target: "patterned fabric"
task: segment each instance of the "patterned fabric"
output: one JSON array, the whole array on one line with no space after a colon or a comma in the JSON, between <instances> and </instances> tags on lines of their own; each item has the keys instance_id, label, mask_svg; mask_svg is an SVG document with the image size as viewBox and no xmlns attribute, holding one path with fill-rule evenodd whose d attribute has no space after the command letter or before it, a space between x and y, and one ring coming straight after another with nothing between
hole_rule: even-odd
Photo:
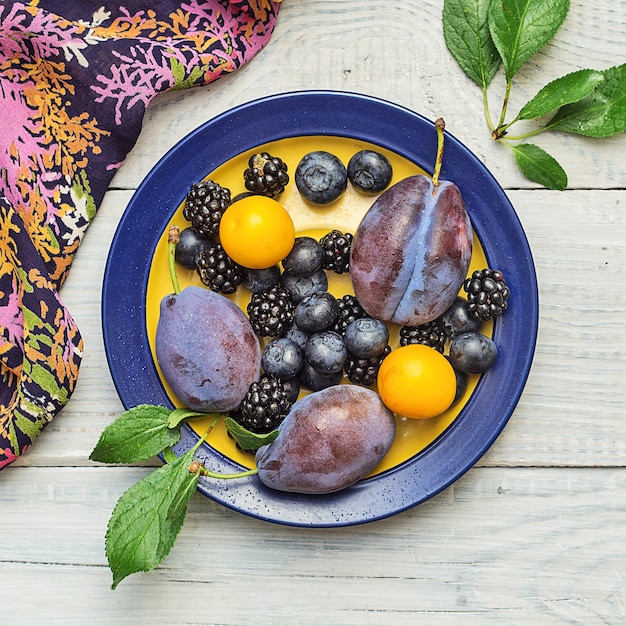
<instances>
[{"instance_id":1,"label":"patterned fabric","mask_svg":"<svg viewBox=\"0 0 626 626\"><path fill-rule=\"evenodd\" d=\"M103 6L108 0L0 0L0 469L18 458L66 403L75 389L83 347L80 331L58 295L84 233L94 217L112 177L136 141L147 105L159 92L208 83L235 70L250 59L270 40L279 4L271 0L149 0L121 0L120 4Z\"/></svg>"}]
</instances>

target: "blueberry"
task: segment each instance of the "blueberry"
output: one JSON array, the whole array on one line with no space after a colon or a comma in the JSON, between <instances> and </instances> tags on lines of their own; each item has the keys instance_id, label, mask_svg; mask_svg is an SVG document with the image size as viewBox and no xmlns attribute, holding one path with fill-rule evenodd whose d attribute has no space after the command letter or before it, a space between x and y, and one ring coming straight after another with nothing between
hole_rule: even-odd
<instances>
[{"instance_id":1,"label":"blueberry","mask_svg":"<svg viewBox=\"0 0 626 626\"><path fill-rule=\"evenodd\" d=\"M467 388L468 382L468 375L465 373L453 368L455 373L456 381L456 390L454 399L453 404L457 402L464 394Z\"/></svg>"},{"instance_id":2,"label":"blueberry","mask_svg":"<svg viewBox=\"0 0 626 626\"><path fill-rule=\"evenodd\" d=\"M385 156L378 152L371 150L362 150L353 155L348 164L347 171L349 179L355 188L364 193L375 194L381 192L390 184L393 172L391 164Z\"/></svg>"},{"instance_id":3,"label":"blueberry","mask_svg":"<svg viewBox=\"0 0 626 626\"><path fill-rule=\"evenodd\" d=\"M377 356L383 352L387 345L389 340L389 332L387 327L382 321L372 318L360 318L349 324L345 332L344 338L348 351L352 354L358 357L368 359Z\"/></svg>"},{"instance_id":4,"label":"blueberry","mask_svg":"<svg viewBox=\"0 0 626 626\"><path fill-rule=\"evenodd\" d=\"M331 373L326 373L318 371L305 361L305 362L298 376L298 379L302 386L312 391L317 391L340 383L343 376L343 371L341 370Z\"/></svg>"},{"instance_id":5,"label":"blueberry","mask_svg":"<svg viewBox=\"0 0 626 626\"><path fill-rule=\"evenodd\" d=\"M324 255L324 253L319 243L311 237L298 237L295 240L292 250L282 263L284 270L293 272L295 274L311 274L321 268Z\"/></svg>"},{"instance_id":6,"label":"blueberry","mask_svg":"<svg viewBox=\"0 0 626 626\"><path fill-rule=\"evenodd\" d=\"M297 188L302 196L311 203L325 205L336 201L346 189L348 177L347 170L341 161L334 155L325 151L315 151L307 154L302 158L297 167L294 176Z\"/></svg>"},{"instance_id":7,"label":"blueberry","mask_svg":"<svg viewBox=\"0 0 626 626\"><path fill-rule=\"evenodd\" d=\"M245 191L238 194L234 197L232 198L231 203L231 204L236 202L247 197L249 197L255 195L262 195L257 193L249 191Z\"/></svg>"},{"instance_id":8,"label":"blueberry","mask_svg":"<svg viewBox=\"0 0 626 626\"><path fill-rule=\"evenodd\" d=\"M284 390L287 392L289 402L293 404L298 398L300 392L301 386L300 381L296 378L292 378L282 381Z\"/></svg>"},{"instance_id":9,"label":"blueberry","mask_svg":"<svg viewBox=\"0 0 626 626\"><path fill-rule=\"evenodd\" d=\"M303 349L305 344L309 337L309 333L306 332L301 329L294 323L286 331L283 336L288 339L295 343L301 349Z\"/></svg>"},{"instance_id":10,"label":"blueberry","mask_svg":"<svg viewBox=\"0 0 626 626\"><path fill-rule=\"evenodd\" d=\"M196 260L200 254L211 246L213 242L209 239L200 237L197 232L193 227L187 227L180 232L179 237L179 241L175 249L175 261L187 269L196 269Z\"/></svg>"},{"instance_id":11,"label":"blueberry","mask_svg":"<svg viewBox=\"0 0 626 626\"><path fill-rule=\"evenodd\" d=\"M283 337L273 341L266 346L262 354L261 365L265 373L284 380L293 378L301 369L303 362L303 357L300 347L295 343L289 339Z\"/></svg>"},{"instance_id":12,"label":"blueberry","mask_svg":"<svg viewBox=\"0 0 626 626\"><path fill-rule=\"evenodd\" d=\"M258 293L266 291L277 285L280 281L281 272L279 266L277 265L266 269L254 269L244 268L242 284L253 293Z\"/></svg>"},{"instance_id":13,"label":"blueberry","mask_svg":"<svg viewBox=\"0 0 626 626\"><path fill-rule=\"evenodd\" d=\"M328 329L336 322L339 316L339 306L335 297L327 291L319 291L311 294L305 297L296 307L294 314L294 320L297 326L302 330L309 333L313 333Z\"/></svg>"},{"instance_id":14,"label":"blueberry","mask_svg":"<svg viewBox=\"0 0 626 626\"><path fill-rule=\"evenodd\" d=\"M479 333L470 332L458 335L454 338L451 344L449 353L450 361L455 369L468 374L479 374L488 370L495 362L497 355L497 348L494 342L489 338Z\"/></svg>"},{"instance_id":15,"label":"blueberry","mask_svg":"<svg viewBox=\"0 0 626 626\"><path fill-rule=\"evenodd\" d=\"M342 370L349 353L341 336L333 331L321 331L310 336L304 347L304 355L307 362L315 369L324 373L336 373Z\"/></svg>"},{"instance_id":16,"label":"blueberry","mask_svg":"<svg viewBox=\"0 0 626 626\"><path fill-rule=\"evenodd\" d=\"M321 269L313 273L302 275L287 271L283 272L281 279L282 286L288 292L291 302L296 304L302 301L307 295L321 291L326 291L328 287L328 278L324 270Z\"/></svg>"},{"instance_id":17,"label":"blueberry","mask_svg":"<svg viewBox=\"0 0 626 626\"><path fill-rule=\"evenodd\" d=\"M480 319L473 316L470 312L467 306L467 302L464 298L457 297L456 299L446 312L443 313L440 319L443 329L447 337L451 339L460 334L471 332L476 332L479 330L481 323Z\"/></svg>"},{"instance_id":18,"label":"blueberry","mask_svg":"<svg viewBox=\"0 0 626 626\"><path fill-rule=\"evenodd\" d=\"M456 380L456 389L455 396L453 400L452 404L456 403L464 394L467 388L469 380L468 378L468 374L460 371L453 366L454 371ZM452 364L450 357L444 355L447 360Z\"/></svg>"}]
</instances>

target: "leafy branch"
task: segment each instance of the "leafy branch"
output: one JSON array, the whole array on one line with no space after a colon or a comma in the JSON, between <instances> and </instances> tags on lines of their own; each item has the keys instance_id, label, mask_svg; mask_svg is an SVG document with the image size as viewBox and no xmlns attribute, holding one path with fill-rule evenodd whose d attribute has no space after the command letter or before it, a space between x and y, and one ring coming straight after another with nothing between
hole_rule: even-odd
<instances>
[{"instance_id":1,"label":"leafy branch","mask_svg":"<svg viewBox=\"0 0 626 626\"><path fill-rule=\"evenodd\" d=\"M606 137L626 131L626 64L603 70L583 69L558 78L546 85L509 120L509 103L514 78L527 61L553 38L563 23L569 10L569 0L444 0L443 15L443 29L446 46L467 76L481 88L485 118L493 138L512 150L518 167L526 178L550 189L566 189L567 175L557 160L540 147L530 143L516 143L548 131L559 131L597 138ZM502 65L506 89L497 122L493 118L489 107L488 88ZM514 135L510 129L522 120L538 120L551 114L549 121L531 131Z\"/></svg>"},{"instance_id":2,"label":"leafy branch","mask_svg":"<svg viewBox=\"0 0 626 626\"><path fill-rule=\"evenodd\" d=\"M184 408L171 410L161 406L139 405L124 412L104 430L90 456L91 460L107 463L137 463L161 454L166 463L146 476L123 493L113 510L106 532L105 550L113 578L111 588L115 589L122 580L133 573L148 571L157 567L170 551L184 523L189 502L196 490L200 476L222 479L234 479L255 475L257 468L230 474L221 474L209 470L197 456L197 451L220 419L224 419L226 429L243 449L253 451L275 440L278 430L262 436L249 432L227 415L218 413L210 414L200 413ZM206 432L191 449L178 457L171 448L180 440L182 424L193 419L205 419L213 417L212 422Z\"/></svg>"}]
</instances>

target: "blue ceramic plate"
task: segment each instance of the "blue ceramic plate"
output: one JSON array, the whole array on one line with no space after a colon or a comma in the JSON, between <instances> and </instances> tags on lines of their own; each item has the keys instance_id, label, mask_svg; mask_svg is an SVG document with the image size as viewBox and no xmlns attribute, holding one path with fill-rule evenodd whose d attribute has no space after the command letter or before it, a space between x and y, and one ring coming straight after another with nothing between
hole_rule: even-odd
<instances>
[{"instance_id":1,"label":"blue ceramic plate","mask_svg":"<svg viewBox=\"0 0 626 626\"><path fill-rule=\"evenodd\" d=\"M432 173L437 138L433 122L400 106L367 96L342 92L306 91L274 95L239 106L205 123L168 152L146 177L132 198L120 222L110 250L103 286L102 312L104 340L111 374L125 408L147 403L173 406L153 362L146 321L146 294L151 265L156 248L174 213L179 209L191 185L234 158L267 143L313 136L343 138L347 141L371 143ZM501 187L478 159L447 131L441 179L453 181L461 190L489 265L503 271L512 292L508 311L494 322L492 335L500 353L495 366L484 374L454 421L428 445L407 460L339 493L320 496L289 494L266 489L256 477L230 481L201 479L199 489L203 494L235 510L263 520L297 526L322 527L353 525L383 518L415 506L443 490L471 468L495 440L508 421L523 391L534 354L538 322L538 300L535 270L528 243L516 213ZM237 462L206 444L200 450L215 471L235 472L243 468ZM184 426L177 453L190 448L199 438L190 427Z\"/></svg>"}]
</instances>

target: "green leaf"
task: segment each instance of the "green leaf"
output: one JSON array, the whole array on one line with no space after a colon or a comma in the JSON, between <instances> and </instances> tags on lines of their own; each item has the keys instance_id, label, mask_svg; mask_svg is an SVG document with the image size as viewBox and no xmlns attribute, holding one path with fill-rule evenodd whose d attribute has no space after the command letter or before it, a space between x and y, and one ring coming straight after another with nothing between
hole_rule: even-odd
<instances>
[{"instance_id":1,"label":"green leaf","mask_svg":"<svg viewBox=\"0 0 626 626\"><path fill-rule=\"evenodd\" d=\"M442 13L444 38L448 49L468 77L484 89L489 85L501 62L499 54L492 40L489 30L487 17L490 0L445 0Z\"/></svg>"},{"instance_id":2,"label":"green leaf","mask_svg":"<svg viewBox=\"0 0 626 626\"><path fill-rule=\"evenodd\" d=\"M220 417L220 413L203 413L186 408L179 408L172 411L169 416L167 424L169 428L175 428L180 425L183 421L195 418L204 419Z\"/></svg>"},{"instance_id":3,"label":"green leaf","mask_svg":"<svg viewBox=\"0 0 626 626\"><path fill-rule=\"evenodd\" d=\"M101 433L99 440L89 458L95 461L106 463L134 463L148 459L162 452L166 447L174 445L180 438L180 430L168 428L168 420L171 410L164 407L151 405L139 405L123 413Z\"/></svg>"},{"instance_id":4,"label":"green leaf","mask_svg":"<svg viewBox=\"0 0 626 626\"><path fill-rule=\"evenodd\" d=\"M494 43L502 58L507 82L511 80L525 62L543 47L547 42L551 40L562 24L569 10L569 0L495 0L490 3L488 14L489 30Z\"/></svg>"},{"instance_id":5,"label":"green leaf","mask_svg":"<svg viewBox=\"0 0 626 626\"><path fill-rule=\"evenodd\" d=\"M106 555L113 577L111 588L115 589L122 580L133 573L148 571L155 568L169 553L184 522L187 510L182 505L181 493L186 492L190 484L197 484L198 477L197 473L190 473L189 468L196 450L192 449L173 462L160 467L129 488L119 499L114 509L107 528L105 546ZM181 506L172 507L175 497L179 499Z\"/></svg>"},{"instance_id":6,"label":"green leaf","mask_svg":"<svg viewBox=\"0 0 626 626\"><path fill-rule=\"evenodd\" d=\"M174 461L177 457L175 453L173 452L172 448L168 446L162 452L163 459L165 463L170 463Z\"/></svg>"},{"instance_id":7,"label":"green leaf","mask_svg":"<svg viewBox=\"0 0 626 626\"><path fill-rule=\"evenodd\" d=\"M195 479L181 483L178 487L177 491L173 494L172 501L167 511L166 518L167 521L174 521L182 517L184 519L189 502L196 491L200 473L195 471L191 476L195 476Z\"/></svg>"},{"instance_id":8,"label":"green leaf","mask_svg":"<svg viewBox=\"0 0 626 626\"><path fill-rule=\"evenodd\" d=\"M626 64L607 69L603 73L604 79L589 96L580 101L563 106L546 126L551 130L558 130L598 138L606 137L626 131Z\"/></svg>"},{"instance_id":9,"label":"green leaf","mask_svg":"<svg viewBox=\"0 0 626 626\"><path fill-rule=\"evenodd\" d=\"M586 97L605 79L602 72L589 69L584 69L563 76L549 83L536 94L520 111L517 119L535 119L558 109L563 105L580 101Z\"/></svg>"},{"instance_id":10,"label":"green leaf","mask_svg":"<svg viewBox=\"0 0 626 626\"><path fill-rule=\"evenodd\" d=\"M516 161L519 168L526 178L543 186L549 189L562 190L567 187L567 174L556 160L544 150L538 146L528 143L515 145L507 144L514 152Z\"/></svg>"},{"instance_id":11,"label":"green leaf","mask_svg":"<svg viewBox=\"0 0 626 626\"><path fill-rule=\"evenodd\" d=\"M274 430L266 434L258 434L250 432L231 418L227 417L223 422L227 430L239 444L243 450L254 451L261 447L274 441L278 435L279 431Z\"/></svg>"}]
</instances>

